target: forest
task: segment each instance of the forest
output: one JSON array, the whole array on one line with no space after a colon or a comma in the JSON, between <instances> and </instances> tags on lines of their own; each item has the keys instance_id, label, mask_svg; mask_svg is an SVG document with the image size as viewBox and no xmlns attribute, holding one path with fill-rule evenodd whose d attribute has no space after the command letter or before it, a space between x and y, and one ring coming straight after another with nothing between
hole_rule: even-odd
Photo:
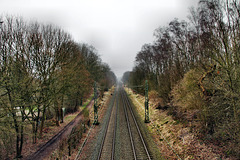
<instances>
[{"instance_id":1,"label":"forest","mask_svg":"<svg viewBox=\"0 0 240 160\"><path fill-rule=\"evenodd\" d=\"M102 61L96 50L93 46L87 44L75 42L71 35L55 25L49 24L42 24L38 22L28 21L24 21L22 17L6 16L0 16L0 35L0 149L0 159L4 159L10 155L15 154L17 158L21 158L26 139L32 139L32 143L36 143L44 135L43 131L46 119L54 119L57 127L63 120L63 108L65 108L65 114L76 112L81 104L92 95L94 81L96 81L101 89L101 93L113 85L117 78L108 65Z\"/></svg>"},{"instance_id":2,"label":"forest","mask_svg":"<svg viewBox=\"0 0 240 160\"><path fill-rule=\"evenodd\" d=\"M225 155L233 155L239 158L240 156L240 92L240 83L239 79L240 75L240 4L238 0L200 0L197 7L189 9L189 14L186 20L173 19L168 25L158 27L154 32L154 41L148 44L144 44L135 57L135 65L132 71L125 72L123 76L122 81L138 93L144 94L144 88L134 88L134 86L139 86L144 85L146 79L149 82L150 92L157 94L163 103L159 104L158 108L167 109L168 114L173 116L177 120L187 124L191 127L191 131L197 135L200 139L206 140L216 145L224 147Z\"/></svg>"}]
</instances>

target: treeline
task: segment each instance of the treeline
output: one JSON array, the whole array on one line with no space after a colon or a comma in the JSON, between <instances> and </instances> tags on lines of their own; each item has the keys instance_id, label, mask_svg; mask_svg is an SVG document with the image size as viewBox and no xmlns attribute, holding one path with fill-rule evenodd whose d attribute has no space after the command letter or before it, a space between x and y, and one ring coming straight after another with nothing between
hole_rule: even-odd
<instances>
[{"instance_id":1,"label":"treeline","mask_svg":"<svg viewBox=\"0 0 240 160\"><path fill-rule=\"evenodd\" d=\"M93 82L96 81L103 88L111 87L116 82L116 77L107 64L103 63L96 50L92 46L85 44L80 44L75 42L70 35L58 27L53 25L41 24L37 22L25 22L22 18L9 16L4 16L0 18L3 23L0 24L0 116L0 145L1 150L0 159L8 158L10 154L15 153L17 158L21 157L24 146L24 142L30 135L32 138L32 142L36 143L38 138L43 136L44 123L46 119L55 118L57 126L59 121L63 121L63 108L65 108L66 113L75 112L82 103L82 101L87 99L92 94Z\"/></svg>"},{"instance_id":2,"label":"treeline","mask_svg":"<svg viewBox=\"0 0 240 160\"><path fill-rule=\"evenodd\" d=\"M145 80L149 80L150 90L156 90L161 98L167 103L172 104L168 112L173 115L178 119L187 120L192 122L192 128L199 136L206 137L211 141L215 141L220 145L224 144L226 153L240 157L239 147L240 141L240 79L240 5L239 0L200 0L197 8L191 8L187 21L181 21L177 19L172 20L167 26L157 28L154 33L155 40L153 43L143 45L141 51L136 55L135 66L132 71L124 74L123 79L129 86L134 86L143 85ZM133 88L138 92L143 93L143 88Z\"/></svg>"}]
</instances>

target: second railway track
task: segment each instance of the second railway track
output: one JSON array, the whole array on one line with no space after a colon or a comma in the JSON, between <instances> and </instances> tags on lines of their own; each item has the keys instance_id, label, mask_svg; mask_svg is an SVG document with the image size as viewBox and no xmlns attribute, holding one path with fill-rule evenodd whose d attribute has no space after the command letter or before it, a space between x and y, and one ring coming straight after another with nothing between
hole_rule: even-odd
<instances>
[{"instance_id":1,"label":"second railway track","mask_svg":"<svg viewBox=\"0 0 240 160\"><path fill-rule=\"evenodd\" d=\"M82 111L70 122L61 130L47 142L36 151L36 152L29 156L23 159L29 160L33 160L37 159L40 160L46 158L47 155L53 151L57 147L59 140L60 139L66 134L65 136L69 134L70 134L71 130L78 122L80 120L83 113L83 111ZM91 100L88 105L87 105L85 109L89 109L89 107L91 107L93 103L93 100Z\"/></svg>"},{"instance_id":2,"label":"second railway track","mask_svg":"<svg viewBox=\"0 0 240 160\"><path fill-rule=\"evenodd\" d=\"M115 147L116 134L117 118L118 100L118 92L116 97L114 97L114 101L113 106L110 112L111 112L110 116L109 116L106 128L105 128L103 137L97 159L114 159Z\"/></svg>"}]
</instances>

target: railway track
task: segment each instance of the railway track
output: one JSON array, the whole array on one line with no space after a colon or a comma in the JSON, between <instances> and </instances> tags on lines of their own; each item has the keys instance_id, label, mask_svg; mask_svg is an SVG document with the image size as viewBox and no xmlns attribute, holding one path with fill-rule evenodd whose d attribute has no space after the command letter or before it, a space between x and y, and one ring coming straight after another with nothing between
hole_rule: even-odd
<instances>
[{"instance_id":1,"label":"railway track","mask_svg":"<svg viewBox=\"0 0 240 160\"><path fill-rule=\"evenodd\" d=\"M46 152L50 152L55 149L56 148L54 148L59 139L61 139L61 138L66 131L69 131L70 128L70 131L73 126L74 128L74 126L77 122L80 117L83 113L83 111L82 111L70 122L59 132L54 136L46 143L34 153L28 157L26 157L27 160L31 160L36 159L40 160L44 158L46 156ZM87 105L85 109L90 108L88 107L92 106L93 100L91 100L91 102Z\"/></svg>"},{"instance_id":2,"label":"railway track","mask_svg":"<svg viewBox=\"0 0 240 160\"><path fill-rule=\"evenodd\" d=\"M117 119L118 101L119 95L117 92L116 98L115 96L113 107L112 107L110 116L109 116L106 129L105 128L103 139L100 147L100 151L99 151L97 159L99 160L102 159L114 159L115 149L116 132L117 124Z\"/></svg>"},{"instance_id":3,"label":"railway track","mask_svg":"<svg viewBox=\"0 0 240 160\"><path fill-rule=\"evenodd\" d=\"M103 159L132 159L136 160L139 159L152 159L148 150L146 144L142 135L135 117L129 100L123 88L117 88L117 95L114 100L114 104L110 112L111 113L108 119L106 128L105 128L97 158L98 160Z\"/></svg>"},{"instance_id":4,"label":"railway track","mask_svg":"<svg viewBox=\"0 0 240 160\"><path fill-rule=\"evenodd\" d=\"M125 116L128 117L129 134L129 136L131 131L132 135L132 147L134 158L135 160L138 159L148 159L150 160L151 158L150 154L146 146L144 139L137 122L134 114L129 100L125 91L122 88L122 101L123 99L125 106L124 104L125 110Z\"/></svg>"}]
</instances>

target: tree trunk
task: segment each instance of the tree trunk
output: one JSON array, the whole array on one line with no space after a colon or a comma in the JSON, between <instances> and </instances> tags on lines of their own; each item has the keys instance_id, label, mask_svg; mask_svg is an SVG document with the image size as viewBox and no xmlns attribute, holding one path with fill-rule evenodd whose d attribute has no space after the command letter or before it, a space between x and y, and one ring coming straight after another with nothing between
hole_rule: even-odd
<instances>
[{"instance_id":1,"label":"tree trunk","mask_svg":"<svg viewBox=\"0 0 240 160\"><path fill-rule=\"evenodd\" d=\"M32 142L33 144L36 143L35 140L35 122L33 120L32 125Z\"/></svg>"},{"instance_id":2,"label":"tree trunk","mask_svg":"<svg viewBox=\"0 0 240 160\"><path fill-rule=\"evenodd\" d=\"M81 99L80 104L82 107L83 103L83 97L81 95Z\"/></svg>"},{"instance_id":3,"label":"tree trunk","mask_svg":"<svg viewBox=\"0 0 240 160\"><path fill-rule=\"evenodd\" d=\"M18 158L22 158L21 152L22 152L23 143L24 137L23 131L24 129L23 124L21 124L21 129L20 140L20 144L19 149L20 157ZM22 122L23 123L24 122L24 118Z\"/></svg>"},{"instance_id":4,"label":"tree trunk","mask_svg":"<svg viewBox=\"0 0 240 160\"><path fill-rule=\"evenodd\" d=\"M17 122L17 119L15 118L17 118L15 113L12 113L13 119L14 119L14 123L16 134L16 158L21 158L22 157L21 153L20 144L19 146L20 139L19 126Z\"/></svg>"},{"instance_id":5,"label":"tree trunk","mask_svg":"<svg viewBox=\"0 0 240 160\"><path fill-rule=\"evenodd\" d=\"M59 108L60 120L62 124L63 122L63 111L61 107Z\"/></svg>"},{"instance_id":6,"label":"tree trunk","mask_svg":"<svg viewBox=\"0 0 240 160\"><path fill-rule=\"evenodd\" d=\"M37 136L39 123L39 116L36 120L35 125L34 138L34 143L37 143Z\"/></svg>"},{"instance_id":7,"label":"tree trunk","mask_svg":"<svg viewBox=\"0 0 240 160\"><path fill-rule=\"evenodd\" d=\"M45 116L46 106L43 107L42 119L40 129L40 136L42 139L42 134L45 120Z\"/></svg>"},{"instance_id":8,"label":"tree trunk","mask_svg":"<svg viewBox=\"0 0 240 160\"><path fill-rule=\"evenodd\" d=\"M63 110L64 104L64 96L62 96L61 99L61 111L62 123L64 122L64 114L62 108Z\"/></svg>"},{"instance_id":9,"label":"tree trunk","mask_svg":"<svg viewBox=\"0 0 240 160\"><path fill-rule=\"evenodd\" d=\"M34 136L34 143L37 143L37 136L38 128L39 122L38 124L39 119L40 118L38 118L35 123L36 123L35 127Z\"/></svg>"},{"instance_id":10,"label":"tree trunk","mask_svg":"<svg viewBox=\"0 0 240 160\"><path fill-rule=\"evenodd\" d=\"M78 109L78 105L79 103L77 98L75 100L75 104L74 111L75 113Z\"/></svg>"},{"instance_id":11,"label":"tree trunk","mask_svg":"<svg viewBox=\"0 0 240 160\"><path fill-rule=\"evenodd\" d=\"M59 126L59 110L58 106L55 110L56 114L56 126Z\"/></svg>"},{"instance_id":12,"label":"tree trunk","mask_svg":"<svg viewBox=\"0 0 240 160\"><path fill-rule=\"evenodd\" d=\"M37 143L37 135L39 123L40 112L40 108L39 110L40 106L38 106L38 111L37 116L35 120L34 124L33 128L34 127L33 129L34 135L33 143Z\"/></svg>"},{"instance_id":13,"label":"tree trunk","mask_svg":"<svg viewBox=\"0 0 240 160\"><path fill-rule=\"evenodd\" d=\"M56 126L59 126L59 108L57 100L55 100L54 104L55 114L56 118L55 116L56 122Z\"/></svg>"},{"instance_id":14,"label":"tree trunk","mask_svg":"<svg viewBox=\"0 0 240 160\"><path fill-rule=\"evenodd\" d=\"M16 144L16 149L17 153L16 154L16 158L20 158L21 157L21 153L19 149L19 141L20 137L19 139L19 133L17 133Z\"/></svg>"}]
</instances>

